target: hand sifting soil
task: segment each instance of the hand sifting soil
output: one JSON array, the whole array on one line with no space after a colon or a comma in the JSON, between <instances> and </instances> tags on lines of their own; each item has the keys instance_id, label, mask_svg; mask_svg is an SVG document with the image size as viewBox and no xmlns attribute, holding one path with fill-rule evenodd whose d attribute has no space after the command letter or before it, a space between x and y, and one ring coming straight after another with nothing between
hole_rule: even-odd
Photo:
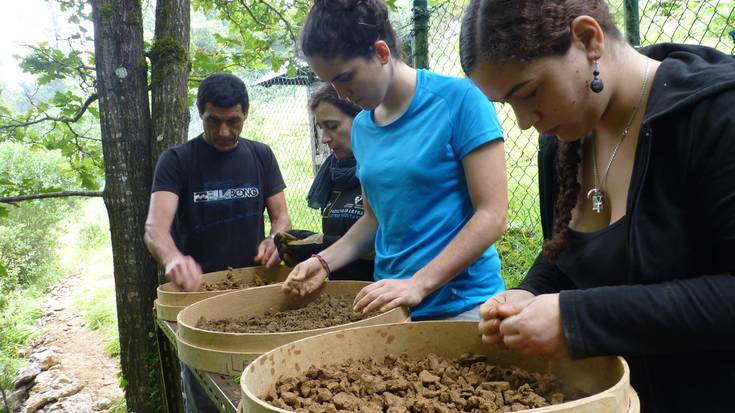
<instances>
[{"instance_id":1,"label":"hand sifting soil","mask_svg":"<svg viewBox=\"0 0 735 413\"><path fill-rule=\"evenodd\" d=\"M214 331L242 333L268 333L310 330L335 326L358 321L375 315L375 313L363 314L352 311L354 297L346 296L330 296L325 294L302 308L277 312L267 312L262 314L245 317L213 320L207 320L202 316L195 327L207 330Z\"/></svg>"},{"instance_id":2,"label":"hand sifting soil","mask_svg":"<svg viewBox=\"0 0 735 413\"><path fill-rule=\"evenodd\" d=\"M368 359L327 366L322 368L310 367L305 373L295 377L281 377L262 398L274 406L299 413L351 412L372 413L383 413L436 412L440 413L461 412L484 413L509 412L545 406L584 396L580 394L563 394L561 383L553 375L529 372L517 367L501 367L488 363L485 356L466 354L457 359L447 359L431 354L419 361L411 361L406 354L386 356L382 361Z\"/></svg>"}]
</instances>

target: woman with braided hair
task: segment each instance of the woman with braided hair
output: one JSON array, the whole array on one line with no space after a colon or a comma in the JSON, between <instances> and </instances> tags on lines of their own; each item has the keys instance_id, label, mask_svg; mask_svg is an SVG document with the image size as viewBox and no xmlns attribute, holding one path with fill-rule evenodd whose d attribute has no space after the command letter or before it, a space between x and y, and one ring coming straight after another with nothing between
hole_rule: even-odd
<instances>
[{"instance_id":1,"label":"woman with braided hair","mask_svg":"<svg viewBox=\"0 0 735 413\"><path fill-rule=\"evenodd\" d=\"M354 307L358 311L387 310L400 306L410 306L413 319L479 319L479 304L504 289L498 255L493 245L505 229L507 200L502 132L492 105L469 80L413 69L400 60L400 49L383 0L324 0L315 2L308 15L302 32L301 45L308 64L320 78L331 83L341 97L363 107L352 124L351 143L357 163L357 175L363 187L364 215L333 245L296 266L284 284L284 291L305 295L317 289L331 272L375 251L375 282L358 293Z\"/></svg>"},{"instance_id":2,"label":"woman with braided hair","mask_svg":"<svg viewBox=\"0 0 735 413\"><path fill-rule=\"evenodd\" d=\"M643 412L722 412L734 409L730 393L735 385L735 150L735 58L707 47L665 43L636 50L620 39L604 0L472 0L465 15L460 38L462 68L491 101L510 104L522 129L534 128L542 134L539 158L543 250L521 284L488 300L481 308L480 334L486 342L549 357L623 355L630 365L632 385L640 396Z\"/></svg>"}]
</instances>

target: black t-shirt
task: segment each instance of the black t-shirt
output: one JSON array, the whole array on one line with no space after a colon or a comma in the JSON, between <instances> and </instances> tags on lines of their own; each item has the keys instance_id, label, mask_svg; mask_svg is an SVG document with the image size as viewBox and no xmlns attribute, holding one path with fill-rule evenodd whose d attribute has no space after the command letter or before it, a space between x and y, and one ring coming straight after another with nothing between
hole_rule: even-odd
<instances>
[{"instance_id":1,"label":"black t-shirt","mask_svg":"<svg viewBox=\"0 0 735 413\"><path fill-rule=\"evenodd\" d=\"M236 148L228 152L220 152L205 142L201 135L186 143L167 149L159 159L155 173L152 192L162 191L173 192L179 196L179 202L172 228L172 235L177 246L185 255L190 255L201 265L204 272L218 271L231 267L235 268L251 266L259 244L264 238L264 228L263 215L267 198L284 190L285 185L274 154L267 145L241 138Z\"/></svg>"},{"instance_id":2,"label":"black t-shirt","mask_svg":"<svg viewBox=\"0 0 735 413\"><path fill-rule=\"evenodd\" d=\"M332 190L329 201L322 210L322 227L324 235L325 247L332 244L345 234L356 221L364 215L364 204L362 198L361 186L357 185L341 187L337 184ZM374 261L361 259L353 262L339 270L333 272L329 277L333 280L350 280L373 281Z\"/></svg>"}]
</instances>

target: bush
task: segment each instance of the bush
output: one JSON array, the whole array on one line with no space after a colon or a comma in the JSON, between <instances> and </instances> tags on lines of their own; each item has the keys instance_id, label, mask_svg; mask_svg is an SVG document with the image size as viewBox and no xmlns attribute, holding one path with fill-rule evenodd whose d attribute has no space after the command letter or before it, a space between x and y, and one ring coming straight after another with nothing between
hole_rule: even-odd
<instances>
[{"instance_id":1,"label":"bush","mask_svg":"<svg viewBox=\"0 0 735 413\"><path fill-rule=\"evenodd\" d=\"M60 233L59 224L70 218L79 205L79 200L71 199L50 199L25 202L9 208L6 216L0 218L0 260L7 273L0 276L0 310L7 301L7 296L14 290L31 286L37 280L59 274L59 260L56 252ZM57 151L34 151L20 143L0 142L0 176L4 177L0 185L0 196L10 196L25 193L37 193L62 188L73 188L76 184L62 155Z\"/></svg>"}]
</instances>

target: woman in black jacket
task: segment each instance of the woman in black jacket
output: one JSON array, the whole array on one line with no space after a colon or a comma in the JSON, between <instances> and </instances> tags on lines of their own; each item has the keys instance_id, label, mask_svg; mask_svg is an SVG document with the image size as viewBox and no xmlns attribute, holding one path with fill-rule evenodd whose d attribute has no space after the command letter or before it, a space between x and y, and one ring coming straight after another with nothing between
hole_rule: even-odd
<instances>
[{"instance_id":1,"label":"woman in black jacket","mask_svg":"<svg viewBox=\"0 0 735 413\"><path fill-rule=\"evenodd\" d=\"M356 162L351 147L350 135L353 118L362 110L357 105L345 100L341 100L330 83L325 83L316 88L309 100L309 106L322 133L321 141L330 147L332 152L319 169L307 197L309 207L319 209L322 215L322 233L300 230L294 230L278 233L274 239L281 258L288 266L294 266L333 244L364 214L364 207L360 183L355 174ZM373 281L373 259L360 259L341 269L333 272L329 277L333 280L346 280Z\"/></svg>"},{"instance_id":2,"label":"woman in black jacket","mask_svg":"<svg viewBox=\"0 0 735 413\"><path fill-rule=\"evenodd\" d=\"M484 341L550 357L623 355L630 365L632 384L640 396L644 412L714 412L735 411L731 393L735 383L735 58L707 47L672 44L658 44L637 51L623 41L603 0L472 0L464 19L461 37L461 58L464 70L491 100L510 104L522 129L534 127L542 134L539 159L541 211L545 239L543 250L520 286L489 299L481 309L480 331Z\"/></svg>"}]
</instances>

